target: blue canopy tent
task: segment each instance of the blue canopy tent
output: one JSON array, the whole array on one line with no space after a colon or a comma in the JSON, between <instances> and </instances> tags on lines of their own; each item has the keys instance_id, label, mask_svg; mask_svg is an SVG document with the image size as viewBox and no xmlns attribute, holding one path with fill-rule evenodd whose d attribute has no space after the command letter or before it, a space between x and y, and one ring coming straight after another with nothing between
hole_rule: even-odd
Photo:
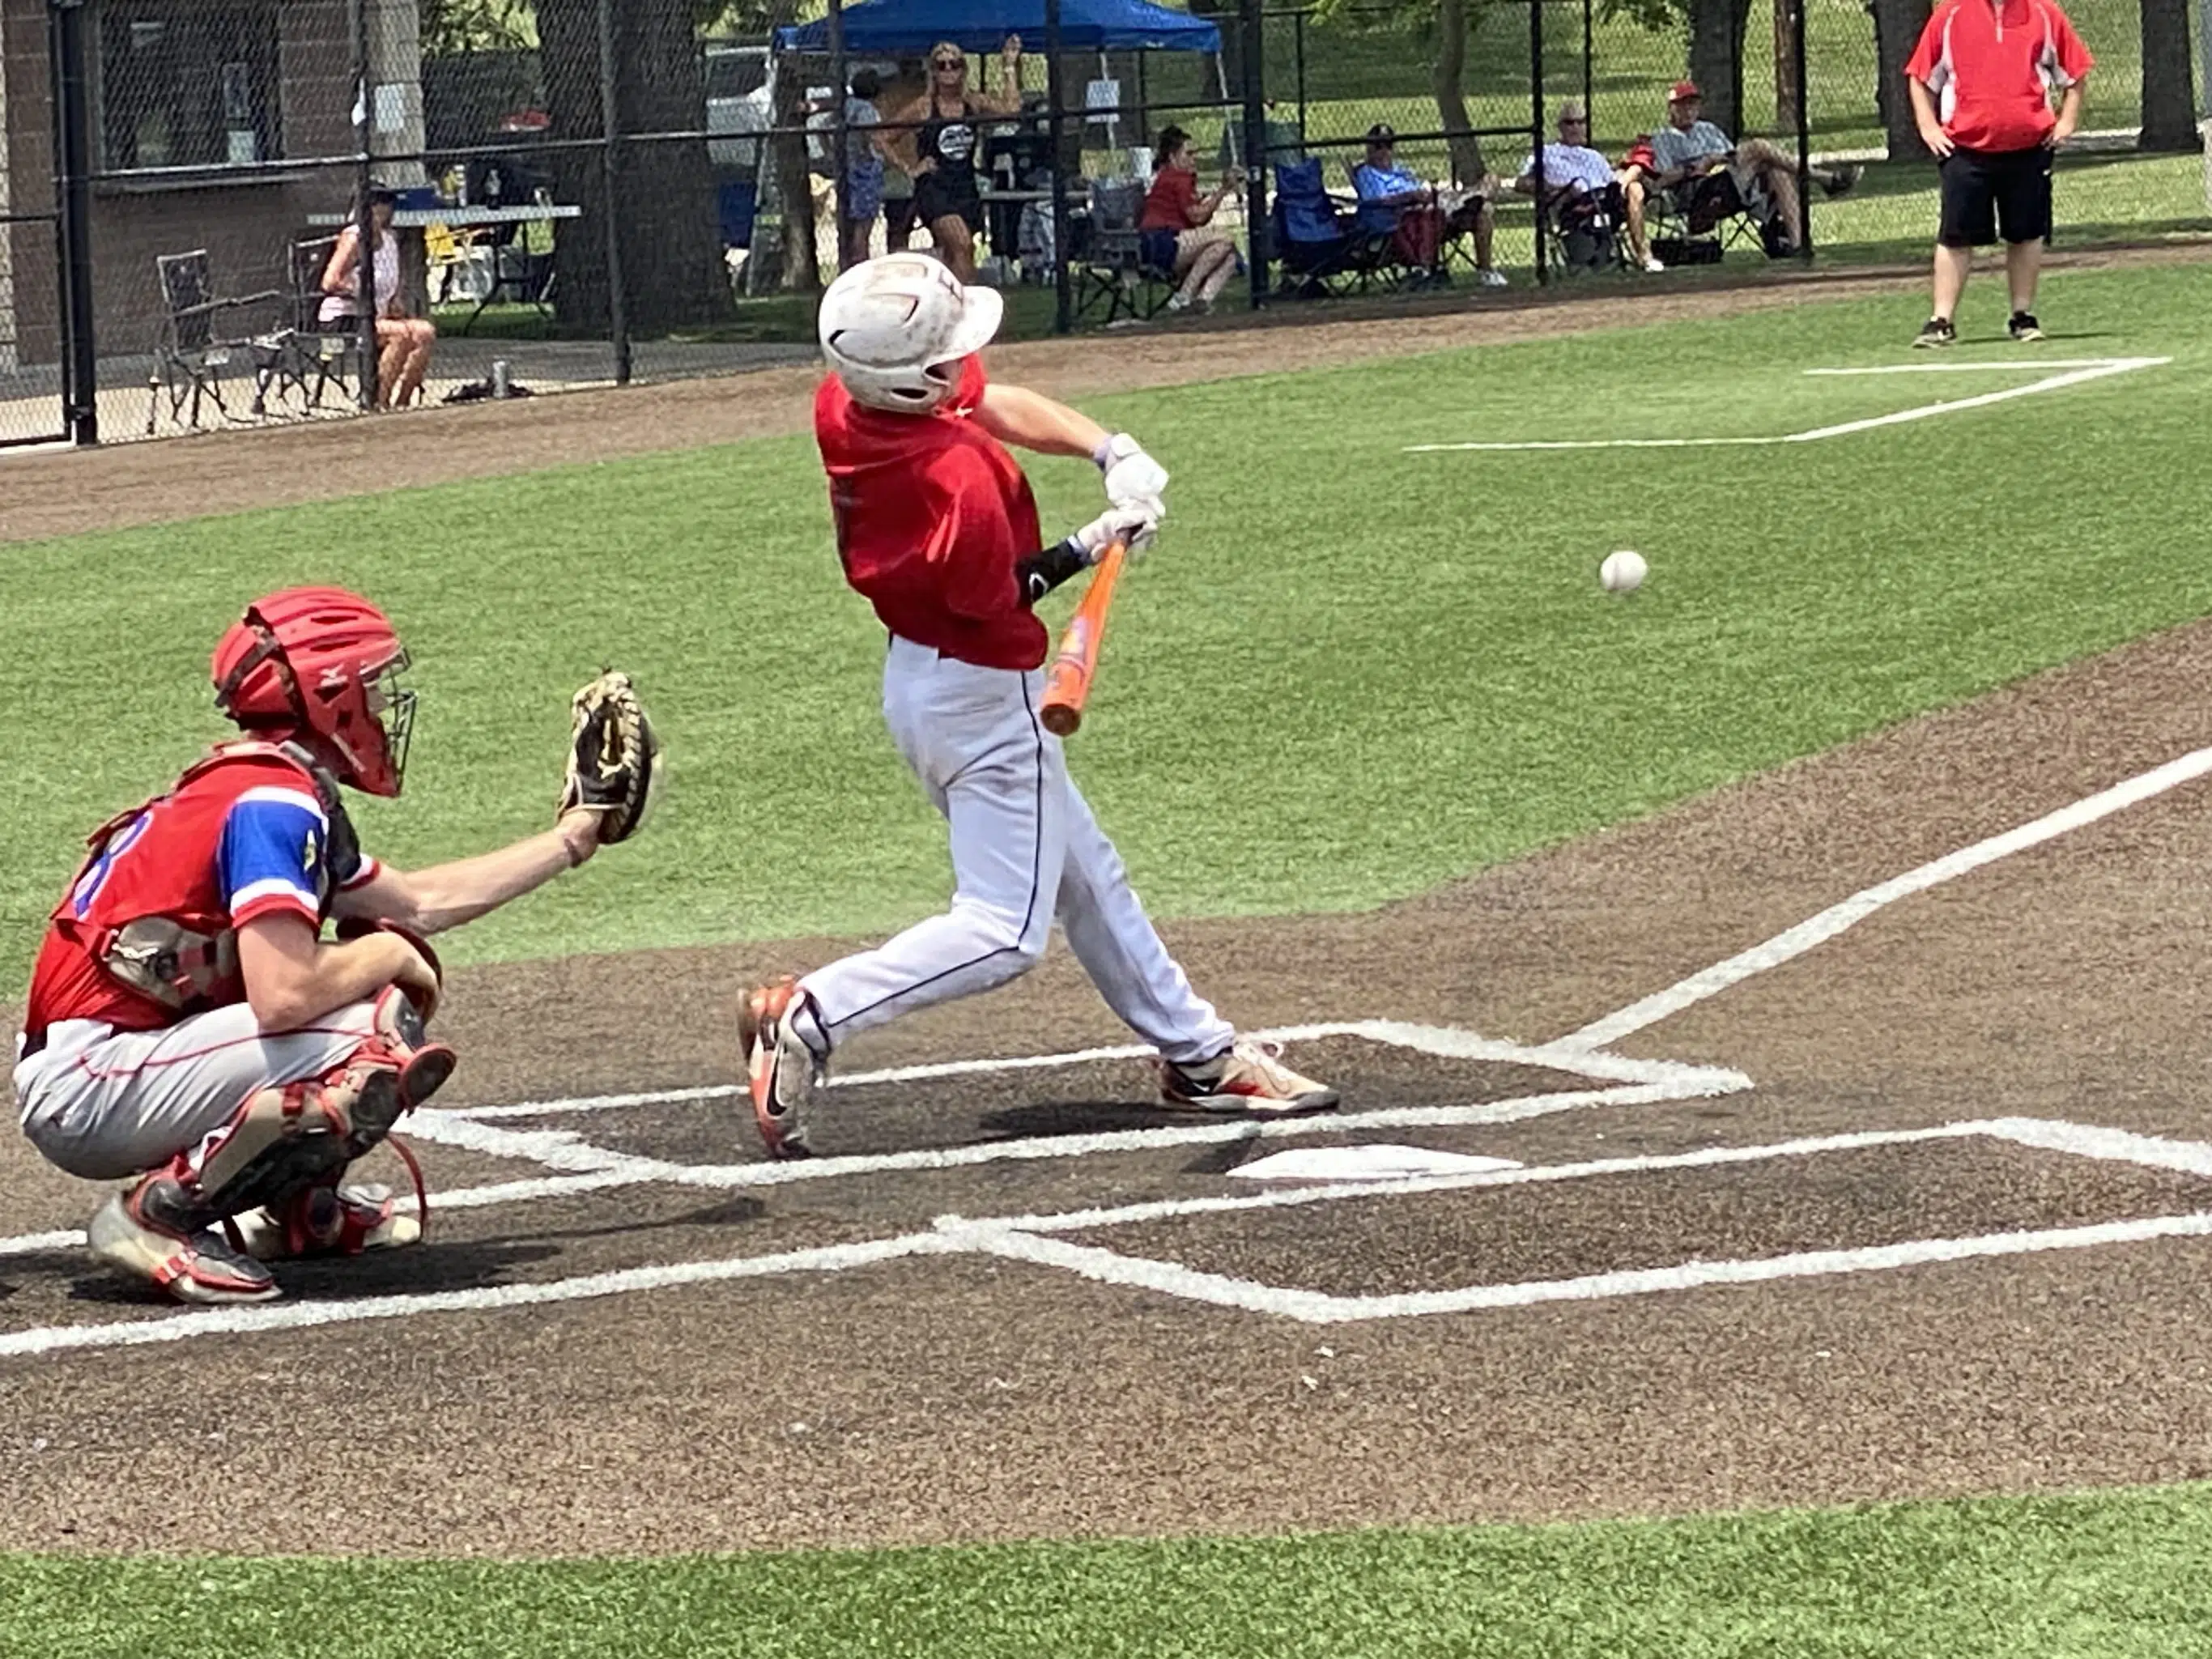
<instances>
[{"instance_id":1,"label":"blue canopy tent","mask_svg":"<svg viewBox=\"0 0 2212 1659\"><path fill-rule=\"evenodd\" d=\"M1020 35L1030 52L1046 52L1050 39L1061 53L1099 54L1101 85L1107 85L1105 53L1164 52L1199 53L1212 60L1213 77L1223 106L1229 104L1219 29L1212 21L1145 0L1059 0L1056 40L1047 31L1045 0L864 0L840 8L841 48L846 58L923 58L939 42L950 42L980 56L996 52L1009 35ZM770 72L772 87L783 60L832 56L830 27L827 17L775 31ZM1066 112L1067 120L1114 123L1118 117L1086 101L1085 106ZM1064 331L1068 303L1066 264L1055 261ZM1066 184L1054 167L1055 224L1063 211Z\"/></svg>"},{"instance_id":2,"label":"blue canopy tent","mask_svg":"<svg viewBox=\"0 0 2212 1659\"><path fill-rule=\"evenodd\" d=\"M871 0L842 9L845 50L854 55L914 56L925 53L938 41L950 41L978 54L995 52L1009 33L1023 35L1032 50L1042 50L1045 39L1044 0ZM1087 52L1155 50L1219 54L1221 37L1215 23L1142 0L1060 0L1060 40L1064 50ZM826 19L776 30L775 44L782 52L817 54L830 51L829 24Z\"/></svg>"}]
</instances>

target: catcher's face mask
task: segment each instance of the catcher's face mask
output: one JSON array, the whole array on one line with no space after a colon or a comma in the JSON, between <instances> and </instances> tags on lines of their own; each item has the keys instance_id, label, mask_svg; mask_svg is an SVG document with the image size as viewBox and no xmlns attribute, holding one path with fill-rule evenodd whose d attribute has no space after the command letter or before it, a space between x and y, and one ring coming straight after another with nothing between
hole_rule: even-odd
<instances>
[{"instance_id":1,"label":"catcher's face mask","mask_svg":"<svg viewBox=\"0 0 2212 1659\"><path fill-rule=\"evenodd\" d=\"M404 649L365 682L363 688L366 712L379 728L381 747L391 781L390 794L398 796L403 785L416 707L416 693L404 684L403 678L411 661Z\"/></svg>"}]
</instances>

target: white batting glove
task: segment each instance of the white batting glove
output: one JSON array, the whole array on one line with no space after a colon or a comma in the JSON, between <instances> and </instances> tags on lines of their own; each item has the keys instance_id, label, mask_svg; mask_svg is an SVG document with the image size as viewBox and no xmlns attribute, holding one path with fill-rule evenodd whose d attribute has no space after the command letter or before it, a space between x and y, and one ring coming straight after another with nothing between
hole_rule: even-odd
<instances>
[{"instance_id":1,"label":"white batting glove","mask_svg":"<svg viewBox=\"0 0 2212 1659\"><path fill-rule=\"evenodd\" d=\"M1129 563L1139 562L1155 538L1162 514L1160 504L1156 501L1111 507L1097 519L1075 532L1071 538L1085 553L1090 563L1096 564L1114 542L1123 544Z\"/></svg>"},{"instance_id":2,"label":"white batting glove","mask_svg":"<svg viewBox=\"0 0 2212 1659\"><path fill-rule=\"evenodd\" d=\"M1112 435L1094 453L1093 459L1101 469L1108 499L1116 506L1130 506L1143 502L1158 503L1170 478L1169 473L1148 455L1132 435L1123 433Z\"/></svg>"}]
</instances>

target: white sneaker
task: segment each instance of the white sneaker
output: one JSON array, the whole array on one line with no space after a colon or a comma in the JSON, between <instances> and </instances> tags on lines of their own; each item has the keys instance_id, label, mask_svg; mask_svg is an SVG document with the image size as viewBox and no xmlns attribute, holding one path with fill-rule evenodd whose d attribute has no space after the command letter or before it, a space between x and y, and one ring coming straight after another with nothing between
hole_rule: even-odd
<instances>
[{"instance_id":1,"label":"white sneaker","mask_svg":"<svg viewBox=\"0 0 2212 1659\"><path fill-rule=\"evenodd\" d=\"M1163 1059L1159 1063L1160 1091L1164 1103L1184 1109L1253 1115L1287 1115L1331 1109L1340 1103L1339 1091L1295 1072L1279 1060L1279 1045L1240 1036L1224 1053L1202 1062L1178 1064Z\"/></svg>"},{"instance_id":2,"label":"white sneaker","mask_svg":"<svg viewBox=\"0 0 2212 1659\"><path fill-rule=\"evenodd\" d=\"M1667 268L1664 264L1656 257L1647 254L1643 263L1643 269L1649 273L1662 273Z\"/></svg>"},{"instance_id":3,"label":"white sneaker","mask_svg":"<svg viewBox=\"0 0 2212 1659\"><path fill-rule=\"evenodd\" d=\"M1480 286L1489 288L1500 289L1509 286L1508 279L1504 274L1492 269L1485 268L1477 270L1476 279Z\"/></svg>"},{"instance_id":4,"label":"white sneaker","mask_svg":"<svg viewBox=\"0 0 2212 1659\"><path fill-rule=\"evenodd\" d=\"M1168 297L1164 307L1168 312L1179 313L1189 307L1191 302L1189 299L1179 291Z\"/></svg>"}]
</instances>

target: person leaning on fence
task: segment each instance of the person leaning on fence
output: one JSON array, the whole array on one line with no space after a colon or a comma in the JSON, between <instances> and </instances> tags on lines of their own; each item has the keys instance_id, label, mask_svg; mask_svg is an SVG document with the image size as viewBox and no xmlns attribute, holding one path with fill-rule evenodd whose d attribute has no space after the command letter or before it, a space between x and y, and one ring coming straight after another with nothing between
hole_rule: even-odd
<instances>
[{"instance_id":1,"label":"person leaning on fence","mask_svg":"<svg viewBox=\"0 0 2212 1659\"><path fill-rule=\"evenodd\" d=\"M1222 204L1244 185L1240 170L1231 167L1216 190L1202 197L1199 193L1196 156L1188 132L1171 125L1159 134L1156 173L1139 222L1140 251L1146 267L1170 275L1180 285L1166 303L1168 310L1179 312L1194 306L1206 312L1235 274L1239 263L1234 245L1224 233L1208 228Z\"/></svg>"},{"instance_id":2,"label":"person leaning on fence","mask_svg":"<svg viewBox=\"0 0 2212 1659\"><path fill-rule=\"evenodd\" d=\"M1559 141L1542 146L1541 210L1559 222L1585 203L1616 211L1626 227L1631 249L1638 264L1655 272L1665 268L1650 256L1644 232L1640 193L1633 216L1626 211L1627 169L1616 170L1605 155L1588 144L1589 118L1582 103L1571 101L1562 106L1557 117ZM1537 195L1537 153L1530 152L1511 186L1517 194Z\"/></svg>"},{"instance_id":3,"label":"person leaning on fence","mask_svg":"<svg viewBox=\"0 0 2212 1659\"><path fill-rule=\"evenodd\" d=\"M2050 0L1946 0L1936 9L1905 70L1920 135L1940 164L1942 215L1934 260L1932 316L1913 343L1923 348L1948 346L1957 339L1954 315L1970 270L1972 246L2004 239L2011 308L2008 331L2015 341L2044 337L2033 310L2044 240L2051 228L2051 157L2075 130L2082 101L2082 81L2094 64L2064 13ZM2063 93L2059 111L2051 110L2050 89Z\"/></svg>"},{"instance_id":4,"label":"person leaning on fence","mask_svg":"<svg viewBox=\"0 0 2212 1659\"><path fill-rule=\"evenodd\" d=\"M969 90L967 56L957 44L941 42L928 53L929 82L918 100L899 112L898 122L911 128L896 155L914 178L915 216L929 228L936 253L964 285L974 279L974 241L985 219L976 169L981 143L981 118L1003 118L1019 113L1021 41L1018 35L1008 35L1002 46L1003 84L995 97Z\"/></svg>"},{"instance_id":5,"label":"person leaning on fence","mask_svg":"<svg viewBox=\"0 0 2212 1659\"><path fill-rule=\"evenodd\" d=\"M1395 130L1378 122L1365 135L1365 160L1352 169L1352 180L1360 203L1355 217L1362 230L1376 236L1393 236L1399 258L1407 264L1439 273L1443 245L1462 234L1472 234L1480 284L1491 287L1505 287L1507 279L1492 267L1493 218L1486 192L1438 186L1396 165Z\"/></svg>"},{"instance_id":6,"label":"person leaning on fence","mask_svg":"<svg viewBox=\"0 0 2212 1659\"><path fill-rule=\"evenodd\" d=\"M394 191L373 188L368 196L373 238L371 258L378 349L376 403L380 409L404 408L419 399L435 337L435 329L428 320L409 316L401 292L398 246L392 228L398 199ZM319 321L326 325L358 318L359 217L357 206L349 222L339 234L322 276Z\"/></svg>"}]
</instances>

